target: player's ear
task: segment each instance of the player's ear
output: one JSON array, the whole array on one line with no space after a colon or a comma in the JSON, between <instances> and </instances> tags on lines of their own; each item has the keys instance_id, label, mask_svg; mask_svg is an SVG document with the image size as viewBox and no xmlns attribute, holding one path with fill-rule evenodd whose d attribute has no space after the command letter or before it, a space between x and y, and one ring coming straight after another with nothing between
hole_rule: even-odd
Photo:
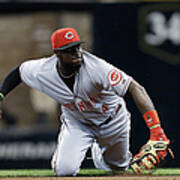
<instances>
[{"instance_id":1,"label":"player's ear","mask_svg":"<svg viewBox=\"0 0 180 180\"><path fill-rule=\"evenodd\" d=\"M56 55L58 52L58 50L53 50L53 51Z\"/></svg>"}]
</instances>

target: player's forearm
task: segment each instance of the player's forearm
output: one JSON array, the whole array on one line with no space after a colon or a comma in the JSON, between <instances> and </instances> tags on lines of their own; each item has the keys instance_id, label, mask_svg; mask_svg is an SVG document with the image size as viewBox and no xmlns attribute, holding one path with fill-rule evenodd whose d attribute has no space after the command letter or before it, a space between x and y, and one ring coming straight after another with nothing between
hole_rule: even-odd
<instances>
[{"instance_id":1,"label":"player's forearm","mask_svg":"<svg viewBox=\"0 0 180 180\"><path fill-rule=\"evenodd\" d=\"M137 107L142 114L143 114L149 111L154 109L154 106L149 96L144 88L135 81L133 80L130 85L128 92L133 99Z\"/></svg>"},{"instance_id":2,"label":"player's forearm","mask_svg":"<svg viewBox=\"0 0 180 180\"><path fill-rule=\"evenodd\" d=\"M0 99L2 100L6 95L7 94L11 91L18 85L22 82L20 77L19 70L19 66L17 66L17 67L13 69L13 70L9 72L2 82L0 86Z\"/></svg>"},{"instance_id":3,"label":"player's forearm","mask_svg":"<svg viewBox=\"0 0 180 180\"><path fill-rule=\"evenodd\" d=\"M142 114L144 119L147 126L150 130L150 139L153 140L161 140L159 139L166 141L167 139L167 138L161 126L160 120L157 112L155 109L153 104L149 96L143 87L136 82L134 80L129 87L129 92L134 100L135 103L138 108Z\"/></svg>"}]
</instances>

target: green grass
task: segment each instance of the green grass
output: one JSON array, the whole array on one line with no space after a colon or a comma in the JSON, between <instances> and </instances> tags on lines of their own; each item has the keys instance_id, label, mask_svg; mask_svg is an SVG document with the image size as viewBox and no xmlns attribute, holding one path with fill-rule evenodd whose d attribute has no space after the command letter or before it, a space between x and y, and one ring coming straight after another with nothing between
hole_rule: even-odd
<instances>
[{"instance_id":1,"label":"green grass","mask_svg":"<svg viewBox=\"0 0 180 180\"><path fill-rule=\"evenodd\" d=\"M16 170L0 170L0 178L3 177L53 177L54 175L52 170L46 169L38 170L34 169L22 170L24 169L20 169ZM112 175L111 173L103 170L93 169L83 169L79 172L78 176L108 176ZM158 169L151 174L154 176L170 176L175 175L175 176L179 175L180 177L180 169L176 168L170 168L166 169L160 168ZM130 175L132 175L133 174L131 170L129 170L126 172ZM147 174L146 172L145 174Z\"/></svg>"}]
</instances>

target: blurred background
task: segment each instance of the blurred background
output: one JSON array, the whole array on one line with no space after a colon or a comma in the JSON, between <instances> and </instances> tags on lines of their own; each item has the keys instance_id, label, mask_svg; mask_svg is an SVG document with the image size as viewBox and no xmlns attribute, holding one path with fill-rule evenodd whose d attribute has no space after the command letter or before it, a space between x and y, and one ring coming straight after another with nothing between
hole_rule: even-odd
<instances>
[{"instance_id":1,"label":"blurred background","mask_svg":"<svg viewBox=\"0 0 180 180\"><path fill-rule=\"evenodd\" d=\"M170 0L123 0L35 0L0 0L0 82L10 70L21 63L27 60L48 56L52 54L50 39L52 33L57 29L64 27L74 27L79 33L82 40L87 42L83 46L83 48L108 61L121 69L133 77L146 88L154 103L159 113L163 128L171 140L173 149L176 157L173 161L168 158L163 167L180 167L180 134L179 130L180 94L180 20L180 1ZM55 101L33 89L22 84L8 94L4 102L4 113L3 118L0 122L0 168L50 168L50 160L56 145L57 136L59 132L60 122L59 123L60 106ZM132 114L131 129L131 150L134 155L139 149L149 139L149 132L139 112L132 101L127 98L127 106ZM87 157L84 161L82 167L93 167L90 152L87 152Z\"/></svg>"}]
</instances>

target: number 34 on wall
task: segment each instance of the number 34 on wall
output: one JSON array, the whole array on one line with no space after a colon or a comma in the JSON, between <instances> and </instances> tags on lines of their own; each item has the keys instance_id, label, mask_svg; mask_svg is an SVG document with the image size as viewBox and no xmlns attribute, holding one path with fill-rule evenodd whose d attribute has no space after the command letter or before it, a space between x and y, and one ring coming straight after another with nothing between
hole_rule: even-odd
<instances>
[{"instance_id":1,"label":"number 34 on wall","mask_svg":"<svg viewBox=\"0 0 180 180\"><path fill-rule=\"evenodd\" d=\"M163 13L158 11L154 11L147 15L146 20L146 22L149 26L149 31L145 33L144 39L145 37L144 41L148 44L156 46L161 45L167 40L168 40L174 45L180 45L180 12L175 12L171 14L170 18L167 18Z\"/></svg>"}]
</instances>

